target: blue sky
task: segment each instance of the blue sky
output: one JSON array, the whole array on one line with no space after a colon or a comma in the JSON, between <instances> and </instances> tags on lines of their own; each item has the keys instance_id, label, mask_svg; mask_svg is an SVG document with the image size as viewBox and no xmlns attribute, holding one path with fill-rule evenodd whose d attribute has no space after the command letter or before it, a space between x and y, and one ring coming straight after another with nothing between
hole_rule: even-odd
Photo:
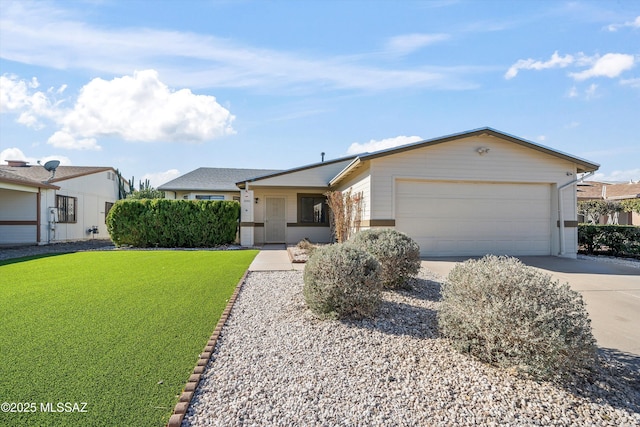
<instances>
[{"instance_id":1,"label":"blue sky","mask_svg":"<svg viewBox=\"0 0 640 427\"><path fill-rule=\"evenodd\" d=\"M640 180L640 2L630 0L608 1L347 1L212 1L119 1L111 0L14 2L2 0L0 7L0 159L61 160L62 164L117 167L126 178L149 179L154 187L199 167L291 168L320 161L321 151L329 159L488 126L602 164L597 177L604 180Z\"/></svg>"}]
</instances>

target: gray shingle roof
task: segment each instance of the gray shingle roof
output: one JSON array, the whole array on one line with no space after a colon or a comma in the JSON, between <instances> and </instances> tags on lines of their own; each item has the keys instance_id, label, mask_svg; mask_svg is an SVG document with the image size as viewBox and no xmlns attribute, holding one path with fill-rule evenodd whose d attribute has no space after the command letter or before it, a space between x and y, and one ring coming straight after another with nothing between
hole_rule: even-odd
<instances>
[{"instance_id":1,"label":"gray shingle roof","mask_svg":"<svg viewBox=\"0 0 640 427\"><path fill-rule=\"evenodd\" d=\"M59 187L50 184L46 184L40 181L21 176L17 174L11 172L0 168L0 182L3 182L28 186L38 188L51 188L58 189Z\"/></svg>"},{"instance_id":2,"label":"gray shingle roof","mask_svg":"<svg viewBox=\"0 0 640 427\"><path fill-rule=\"evenodd\" d=\"M0 171L17 176L29 181L40 183L46 182L51 177L51 172L47 171L44 167L39 165L19 166L0 165ZM73 178L92 174L110 170L116 172L112 167L96 167L74 166L58 166L56 170L54 179L50 180L49 183L53 183Z\"/></svg>"},{"instance_id":3,"label":"gray shingle roof","mask_svg":"<svg viewBox=\"0 0 640 427\"><path fill-rule=\"evenodd\" d=\"M202 167L195 170L159 186L158 189L164 191L186 191L190 190L213 191L240 191L235 183L249 179L281 172L281 170L257 169L217 168L212 168Z\"/></svg>"}]
</instances>

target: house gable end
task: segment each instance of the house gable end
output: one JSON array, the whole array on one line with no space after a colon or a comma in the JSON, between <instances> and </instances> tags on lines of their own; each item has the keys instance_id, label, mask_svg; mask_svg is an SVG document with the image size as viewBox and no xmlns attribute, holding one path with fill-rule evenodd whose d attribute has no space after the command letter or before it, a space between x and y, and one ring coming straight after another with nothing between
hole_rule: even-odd
<instances>
[{"instance_id":1,"label":"house gable end","mask_svg":"<svg viewBox=\"0 0 640 427\"><path fill-rule=\"evenodd\" d=\"M483 138L494 138L514 144L553 157L567 161L575 165L576 172L581 173L594 171L599 168L599 164L595 163L519 138L493 129L488 127L418 142L376 152L362 154L355 159L351 164L332 179L330 184L333 186L337 185L349 175L353 173L353 169L358 168L364 163L377 159L395 155L406 152L436 146L441 144L464 140L468 141L472 143ZM488 154L488 151L481 153L477 151L488 147L474 147L478 155Z\"/></svg>"}]
</instances>

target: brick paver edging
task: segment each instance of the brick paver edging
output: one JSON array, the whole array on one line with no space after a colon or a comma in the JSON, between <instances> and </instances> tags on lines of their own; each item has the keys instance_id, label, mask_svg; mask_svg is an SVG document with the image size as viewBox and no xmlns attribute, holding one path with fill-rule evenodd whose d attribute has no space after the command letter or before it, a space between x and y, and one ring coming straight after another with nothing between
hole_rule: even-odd
<instances>
[{"instance_id":1,"label":"brick paver edging","mask_svg":"<svg viewBox=\"0 0 640 427\"><path fill-rule=\"evenodd\" d=\"M238 283L223 312L219 320L196 365L186 384L172 415L168 422L167 427L180 427L189 407L192 398L207 365L213 353L215 346L223 328L228 318L242 286L245 282L249 271L246 271Z\"/></svg>"}]
</instances>

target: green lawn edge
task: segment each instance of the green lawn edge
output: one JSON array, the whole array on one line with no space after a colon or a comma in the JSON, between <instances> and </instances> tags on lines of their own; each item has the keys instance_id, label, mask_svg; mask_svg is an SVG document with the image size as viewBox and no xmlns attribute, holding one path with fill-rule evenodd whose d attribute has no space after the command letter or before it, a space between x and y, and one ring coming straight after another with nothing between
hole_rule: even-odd
<instances>
[{"instance_id":1,"label":"green lawn edge","mask_svg":"<svg viewBox=\"0 0 640 427\"><path fill-rule=\"evenodd\" d=\"M50 426L165 425L194 366L236 286L256 254L255 250L232 251L125 251L83 252L8 261L0 265L0 401L15 402L14 408L33 412L0 412L0 425Z\"/></svg>"}]
</instances>

